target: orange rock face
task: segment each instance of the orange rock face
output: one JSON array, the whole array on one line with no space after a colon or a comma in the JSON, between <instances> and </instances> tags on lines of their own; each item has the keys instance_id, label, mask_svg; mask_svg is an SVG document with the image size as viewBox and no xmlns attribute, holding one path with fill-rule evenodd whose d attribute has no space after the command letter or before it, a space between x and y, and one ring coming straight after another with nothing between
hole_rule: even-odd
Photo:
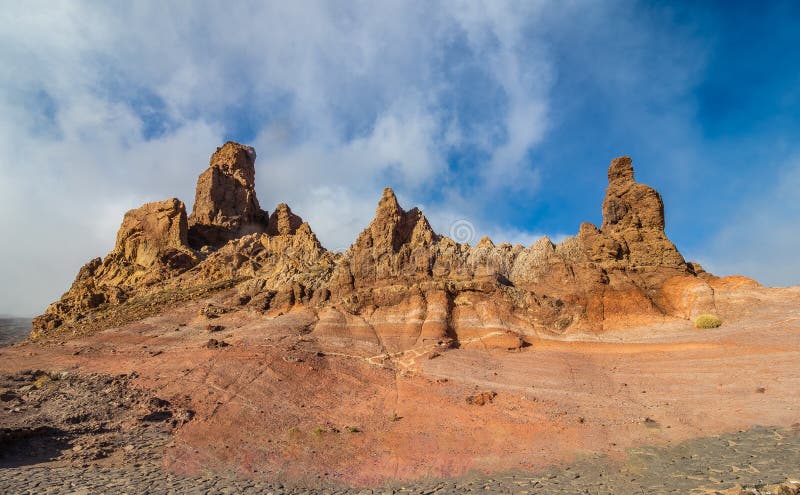
<instances>
[{"instance_id":1,"label":"orange rock face","mask_svg":"<svg viewBox=\"0 0 800 495\"><path fill-rule=\"evenodd\" d=\"M229 240L239 237L244 234L265 231L267 224L267 213L261 210L255 193L255 149L232 142L227 142L212 155L208 169L198 177L194 207L189 220L190 233L189 238L192 246L198 249L205 245L219 247Z\"/></svg>"},{"instance_id":2,"label":"orange rock face","mask_svg":"<svg viewBox=\"0 0 800 495\"><path fill-rule=\"evenodd\" d=\"M301 308L316 315L307 328L312 337L331 349L346 348L371 357L411 351L418 353L454 346L515 350L544 336L571 333L592 333L673 319L689 319L701 312L714 312L714 276L685 260L664 233L664 206L660 195L651 187L637 183L629 156L611 161L601 228L584 222L576 235L556 245L545 237L529 246L494 245L487 237L471 247L435 233L420 209L403 210L391 189L384 190L373 220L343 255L324 249L306 222L281 203L270 216L260 208L255 191L255 150L229 141L212 155L209 168L199 176L194 210L188 220L182 203L176 199L146 205L125 215L114 250L106 258L93 260L81 269L72 288L35 321L35 336L44 336L59 329L79 329L87 317L101 327L105 314L132 321L142 315L125 309L157 292L168 305L170 293L184 294L173 305L220 287L237 287L237 295L229 305L259 311L267 320Z\"/></svg>"},{"instance_id":3,"label":"orange rock face","mask_svg":"<svg viewBox=\"0 0 800 495\"><path fill-rule=\"evenodd\" d=\"M621 157L613 160L609 169L609 184L603 204L603 224L600 230L604 235L605 240L610 240L620 247L615 258L623 261L629 266L661 266L682 268L685 264L684 259L664 233L665 222L663 201L659 193L649 186L637 183L634 179L634 173L630 157ZM598 261L609 261L601 257Z\"/></svg>"},{"instance_id":4,"label":"orange rock face","mask_svg":"<svg viewBox=\"0 0 800 495\"><path fill-rule=\"evenodd\" d=\"M82 267L68 292L58 301L50 306L45 313L34 320L34 335L59 327L65 322L80 324L84 317L100 308L124 302L131 293L169 279L195 265L198 260L195 252L189 247L187 239L188 228L185 207L181 201L173 199L147 204L126 213L119 231L114 249L102 260L98 258L92 260Z\"/></svg>"}]
</instances>

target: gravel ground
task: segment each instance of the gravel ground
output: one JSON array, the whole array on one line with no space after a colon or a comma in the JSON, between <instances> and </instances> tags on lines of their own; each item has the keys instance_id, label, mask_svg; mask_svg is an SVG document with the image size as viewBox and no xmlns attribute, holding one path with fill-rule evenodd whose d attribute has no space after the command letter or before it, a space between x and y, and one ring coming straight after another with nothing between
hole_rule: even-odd
<instances>
[{"instance_id":1,"label":"gravel ground","mask_svg":"<svg viewBox=\"0 0 800 495\"><path fill-rule=\"evenodd\" d=\"M533 474L514 472L491 476L470 476L454 480L433 480L404 485L365 489L337 487L315 488L289 487L260 480L239 479L214 475L193 478L176 475L161 469L161 459L172 438L172 431L193 418L193 412L178 404L173 404L131 386L132 375L77 375L29 370L13 375L0 375L0 494L197 494L201 493L286 494L318 493L325 494L436 494L463 493L514 494L595 494L714 493L737 485L758 486L800 479L800 423L791 429L758 427L728 435L693 440L669 447L645 447L630 449L624 462L618 464L597 456L584 458L572 464Z\"/></svg>"},{"instance_id":2,"label":"gravel ground","mask_svg":"<svg viewBox=\"0 0 800 495\"><path fill-rule=\"evenodd\" d=\"M800 479L800 434L795 431L761 427L725 436L694 440L669 448L639 448L630 450L628 459L622 464L615 464L601 458L587 458L567 467L555 468L538 474L510 473L488 477L468 477L457 480L431 481L399 486L368 489L327 488L307 489L253 480L234 479L216 476L193 478L181 477L164 471L153 461L110 467L91 465L87 467L32 465L0 469L0 492L10 494L159 494L241 493L246 494L427 494L476 493L499 494L605 494L715 493L739 485L751 487ZM763 493L758 490L740 493Z\"/></svg>"}]
</instances>

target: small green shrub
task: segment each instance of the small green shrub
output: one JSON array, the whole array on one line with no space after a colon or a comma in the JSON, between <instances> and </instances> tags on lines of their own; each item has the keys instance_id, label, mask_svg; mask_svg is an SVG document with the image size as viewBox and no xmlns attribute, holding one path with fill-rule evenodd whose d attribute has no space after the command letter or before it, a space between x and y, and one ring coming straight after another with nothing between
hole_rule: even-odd
<instances>
[{"instance_id":1,"label":"small green shrub","mask_svg":"<svg viewBox=\"0 0 800 495\"><path fill-rule=\"evenodd\" d=\"M318 436L324 434L326 431L326 429L319 427L315 428L312 431L313 434Z\"/></svg>"},{"instance_id":2,"label":"small green shrub","mask_svg":"<svg viewBox=\"0 0 800 495\"><path fill-rule=\"evenodd\" d=\"M345 426L346 430L351 433L358 433L362 431L359 428L351 426Z\"/></svg>"},{"instance_id":3,"label":"small green shrub","mask_svg":"<svg viewBox=\"0 0 800 495\"><path fill-rule=\"evenodd\" d=\"M707 329L720 327L722 324L722 320L716 316L708 314L704 314L699 316L695 321L696 328L703 329Z\"/></svg>"}]
</instances>

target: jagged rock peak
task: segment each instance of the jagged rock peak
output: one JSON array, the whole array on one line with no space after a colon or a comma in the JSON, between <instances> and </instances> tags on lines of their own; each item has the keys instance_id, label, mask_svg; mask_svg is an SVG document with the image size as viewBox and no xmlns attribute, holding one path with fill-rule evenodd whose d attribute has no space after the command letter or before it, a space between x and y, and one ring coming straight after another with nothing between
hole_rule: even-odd
<instances>
[{"instance_id":1,"label":"jagged rock peak","mask_svg":"<svg viewBox=\"0 0 800 495\"><path fill-rule=\"evenodd\" d=\"M659 292L671 277L700 277L701 268L686 263L664 232L664 209L661 197L653 188L636 182L630 157L615 158L610 164L601 228L584 222L578 234L555 245L545 236L529 247L494 244L484 237L473 247L436 234L418 207L405 212L392 189L384 189L372 220L345 254L335 255L323 248L309 226L285 204L278 205L271 216L260 209L255 192L255 152L249 147L230 142L217 149L198 181L194 210L188 220L183 203L176 199L147 204L125 215L114 250L103 260L95 259L83 267L70 290L33 322L38 332L46 332L67 323L68 328L78 328L87 317L107 314L106 324L116 322L116 312L105 310L159 290L171 294L175 288L199 288L251 279L242 295L264 310L283 307L281 300L333 309L354 316L373 318L369 325L390 325L390 333L399 331L398 321L405 321L412 346L423 334L440 341L488 315L501 307L502 319L533 318L530 322L563 332L566 327L595 328L613 315L644 314L660 317L671 307L659 297L672 298ZM437 312L421 323L418 315L437 307ZM125 310L138 319L138 305ZM434 330L420 328L431 320Z\"/></svg>"},{"instance_id":2,"label":"jagged rock peak","mask_svg":"<svg viewBox=\"0 0 800 495\"><path fill-rule=\"evenodd\" d=\"M612 160L608 173L609 183L603 205L603 223L600 230L606 232L610 230L633 229L652 229L664 231L664 208L663 201L659 193L649 186L638 183L634 180L634 171L630 157L624 156Z\"/></svg>"},{"instance_id":3,"label":"jagged rock peak","mask_svg":"<svg viewBox=\"0 0 800 495\"><path fill-rule=\"evenodd\" d=\"M51 330L67 322L76 323L87 311L91 311L103 304L119 304L127 299L128 293L171 278L195 266L199 261L187 242L187 217L184 204L175 197L164 201L148 203L126 212L118 232L114 249L103 259L95 258L82 267L69 290L42 315L34 319L34 335L47 330Z\"/></svg>"},{"instance_id":4,"label":"jagged rock peak","mask_svg":"<svg viewBox=\"0 0 800 495\"><path fill-rule=\"evenodd\" d=\"M396 196L392 188L383 188L382 198L379 201L378 207L376 211L376 217L381 211L393 212L397 212L399 213L404 211L400 206Z\"/></svg>"},{"instance_id":5,"label":"jagged rock peak","mask_svg":"<svg viewBox=\"0 0 800 495\"><path fill-rule=\"evenodd\" d=\"M256 153L253 147L243 145L232 141L228 141L213 153L208 166L219 168L226 174L239 178L244 185L254 185L255 177L255 165Z\"/></svg>"},{"instance_id":6,"label":"jagged rock peak","mask_svg":"<svg viewBox=\"0 0 800 495\"><path fill-rule=\"evenodd\" d=\"M299 227L304 223L302 218L292 212L288 205L284 203L280 203L269 218L268 234L272 236L277 235L291 235L295 234Z\"/></svg>"},{"instance_id":7,"label":"jagged rock peak","mask_svg":"<svg viewBox=\"0 0 800 495\"><path fill-rule=\"evenodd\" d=\"M685 261L676 248L667 237L664 231L665 224L664 205L661 195L650 186L635 182L631 157L624 156L612 160L608 173L609 183L602 206L603 222L598 233L589 226L582 226L581 235L595 258L620 261L628 266L668 266L678 268L685 268Z\"/></svg>"},{"instance_id":8,"label":"jagged rock peak","mask_svg":"<svg viewBox=\"0 0 800 495\"><path fill-rule=\"evenodd\" d=\"M608 171L608 175L609 183L623 182L624 183L634 181L634 171L631 157L627 156L621 156L612 160Z\"/></svg>"},{"instance_id":9,"label":"jagged rock peak","mask_svg":"<svg viewBox=\"0 0 800 495\"><path fill-rule=\"evenodd\" d=\"M156 263L167 250L188 250L188 230L187 217L184 204L175 197L164 201L147 203L138 208L126 212L117 235L115 247L111 254L119 256L127 261L143 267L149 267Z\"/></svg>"},{"instance_id":10,"label":"jagged rock peak","mask_svg":"<svg viewBox=\"0 0 800 495\"><path fill-rule=\"evenodd\" d=\"M429 244L437 237L426 218L417 207L406 212L399 204L394 192L391 188L385 188L377 207L374 218L367 228L360 234L353 247L358 251L368 250L387 253L400 251L401 247L408 244L419 245Z\"/></svg>"},{"instance_id":11,"label":"jagged rock peak","mask_svg":"<svg viewBox=\"0 0 800 495\"><path fill-rule=\"evenodd\" d=\"M251 147L228 141L212 155L208 168L198 178L193 211L189 218L189 241L192 247L199 248L205 245L218 247L229 240L251 233L263 232L267 229L268 215L260 208L255 189L255 150Z\"/></svg>"},{"instance_id":12,"label":"jagged rock peak","mask_svg":"<svg viewBox=\"0 0 800 495\"><path fill-rule=\"evenodd\" d=\"M478 248L494 248L495 246L494 242L487 236L483 236L479 241L476 246Z\"/></svg>"}]
</instances>

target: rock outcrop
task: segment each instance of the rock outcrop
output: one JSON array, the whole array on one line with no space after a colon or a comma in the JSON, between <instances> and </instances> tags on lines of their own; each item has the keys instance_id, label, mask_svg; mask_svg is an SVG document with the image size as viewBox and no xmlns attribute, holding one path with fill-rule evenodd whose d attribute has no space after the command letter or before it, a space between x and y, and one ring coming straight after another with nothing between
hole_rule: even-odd
<instances>
[{"instance_id":1,"label":"rock outcrop","mask_svg":"<svg viewBox=\"0 0 800 495\"><path fill-rule=\"evenodd\" d=\"M188 291L200 287L235 288L231 305L262 312L265 318L274 318L299 308L315 313L312 336L329 347L342 347L368 355L401 353L413 349L455 346L515 349L545 336L574 332L596 332L676 318L689 318L714 309L713 277L694 264L686 262L665 234L664 206L660 195L650 187L636 182L630 157L621 157L611 161L601 227L584 222L575 236L555 245L547 236L528 246L496 245L486 237L474 247L437 234L419 209L403 210L391 188L384 190L372 221L344 254L331 253L321 245L309 226L285 204L279 204L270 217L260 208L255 191L254 149L228 142L212 156L209 168L199 177L193 214L187 219L183 204L176 199L146 205L125 215L115 248L102 262L98 257L82 268L70 291L35 321L35 334L44 335L57 328L79 328L87 315L99 322L110 308L124 308L127 300L154 292Z\"/></svg>"},{"instance_id":2,"label":"rock outcrop","mask_svg":"<svg viewBox=\"0 0 800 495\"><path fill-rule=\"evenodd\" d=\"M600 229L604 236L619 245L619 250L614 253L614 258L632 267L649 266L663 266L679 268L686 266L684 259L665 234L664 204L660 195L654 188L635 182L631 158L626 156L613 160L608 172L609 184L602 207L603 213L603 223ZM598 261L609 261L601 257Z\"/></svg>"},{"instance_id":3,"label":"rock outcrop","mask_svg":"<svg viewBox=\"0 0 800 495\"><path fill-rule=\"evenodd\" d=\"M173 277L192 267L198 262L198 258L188 244L188 223L184 204L176 198L146 204L137 209L128 211L125 215L117 235L115 247L103 260L95 258L81 268L69 291L57 302L50 306L45 313L34 320L34 331L52 330L67 321L79 322L90 312L101 306L123 303L131 294Z\"/></svg>"},{"instance_id":4,"label":"rock outcrop","mask_svg":"<svg viewBox=\"0 0 800 495\"><path fill-rule=\"evenodd\" d=\"M303 220L292 212L288 205L281 203L277 207L269 219L267 232L272 236L279 235L290 235L295 234L298 229L304 224Z\"/></svg>"},{"instance_id":5,"label":"rock outcrop","mask_svg":"<svg viewBox=\"0 0 800 495\"><path fill-rule=\"evenodd\" d=\"M260 208L255 191L255 165L256 154L254 148L231 142L227 142L212 155L208 169L198 177L194 206L189 219L189 241L194 248L199 249L206 245L218 247L230 240L246 234L266 231L269 215Z\"/></svg>"},{"instance_id":6,"label":"rock outcrop","mask_svg":"<svg viewBox=\"0 0 800 495\"><path fill-rule=\"evenodd\" d=\"M110 284L123 285L132 285L147 284L173 274L173 270L181 271L194 265L198 261L188 244L188 223L184 204L176 198L164 201L146 204L139 208L126 213L118 233L115 248L106 259L107 270L104 274L104 280Z\"/></svg>"}]
</instances>

